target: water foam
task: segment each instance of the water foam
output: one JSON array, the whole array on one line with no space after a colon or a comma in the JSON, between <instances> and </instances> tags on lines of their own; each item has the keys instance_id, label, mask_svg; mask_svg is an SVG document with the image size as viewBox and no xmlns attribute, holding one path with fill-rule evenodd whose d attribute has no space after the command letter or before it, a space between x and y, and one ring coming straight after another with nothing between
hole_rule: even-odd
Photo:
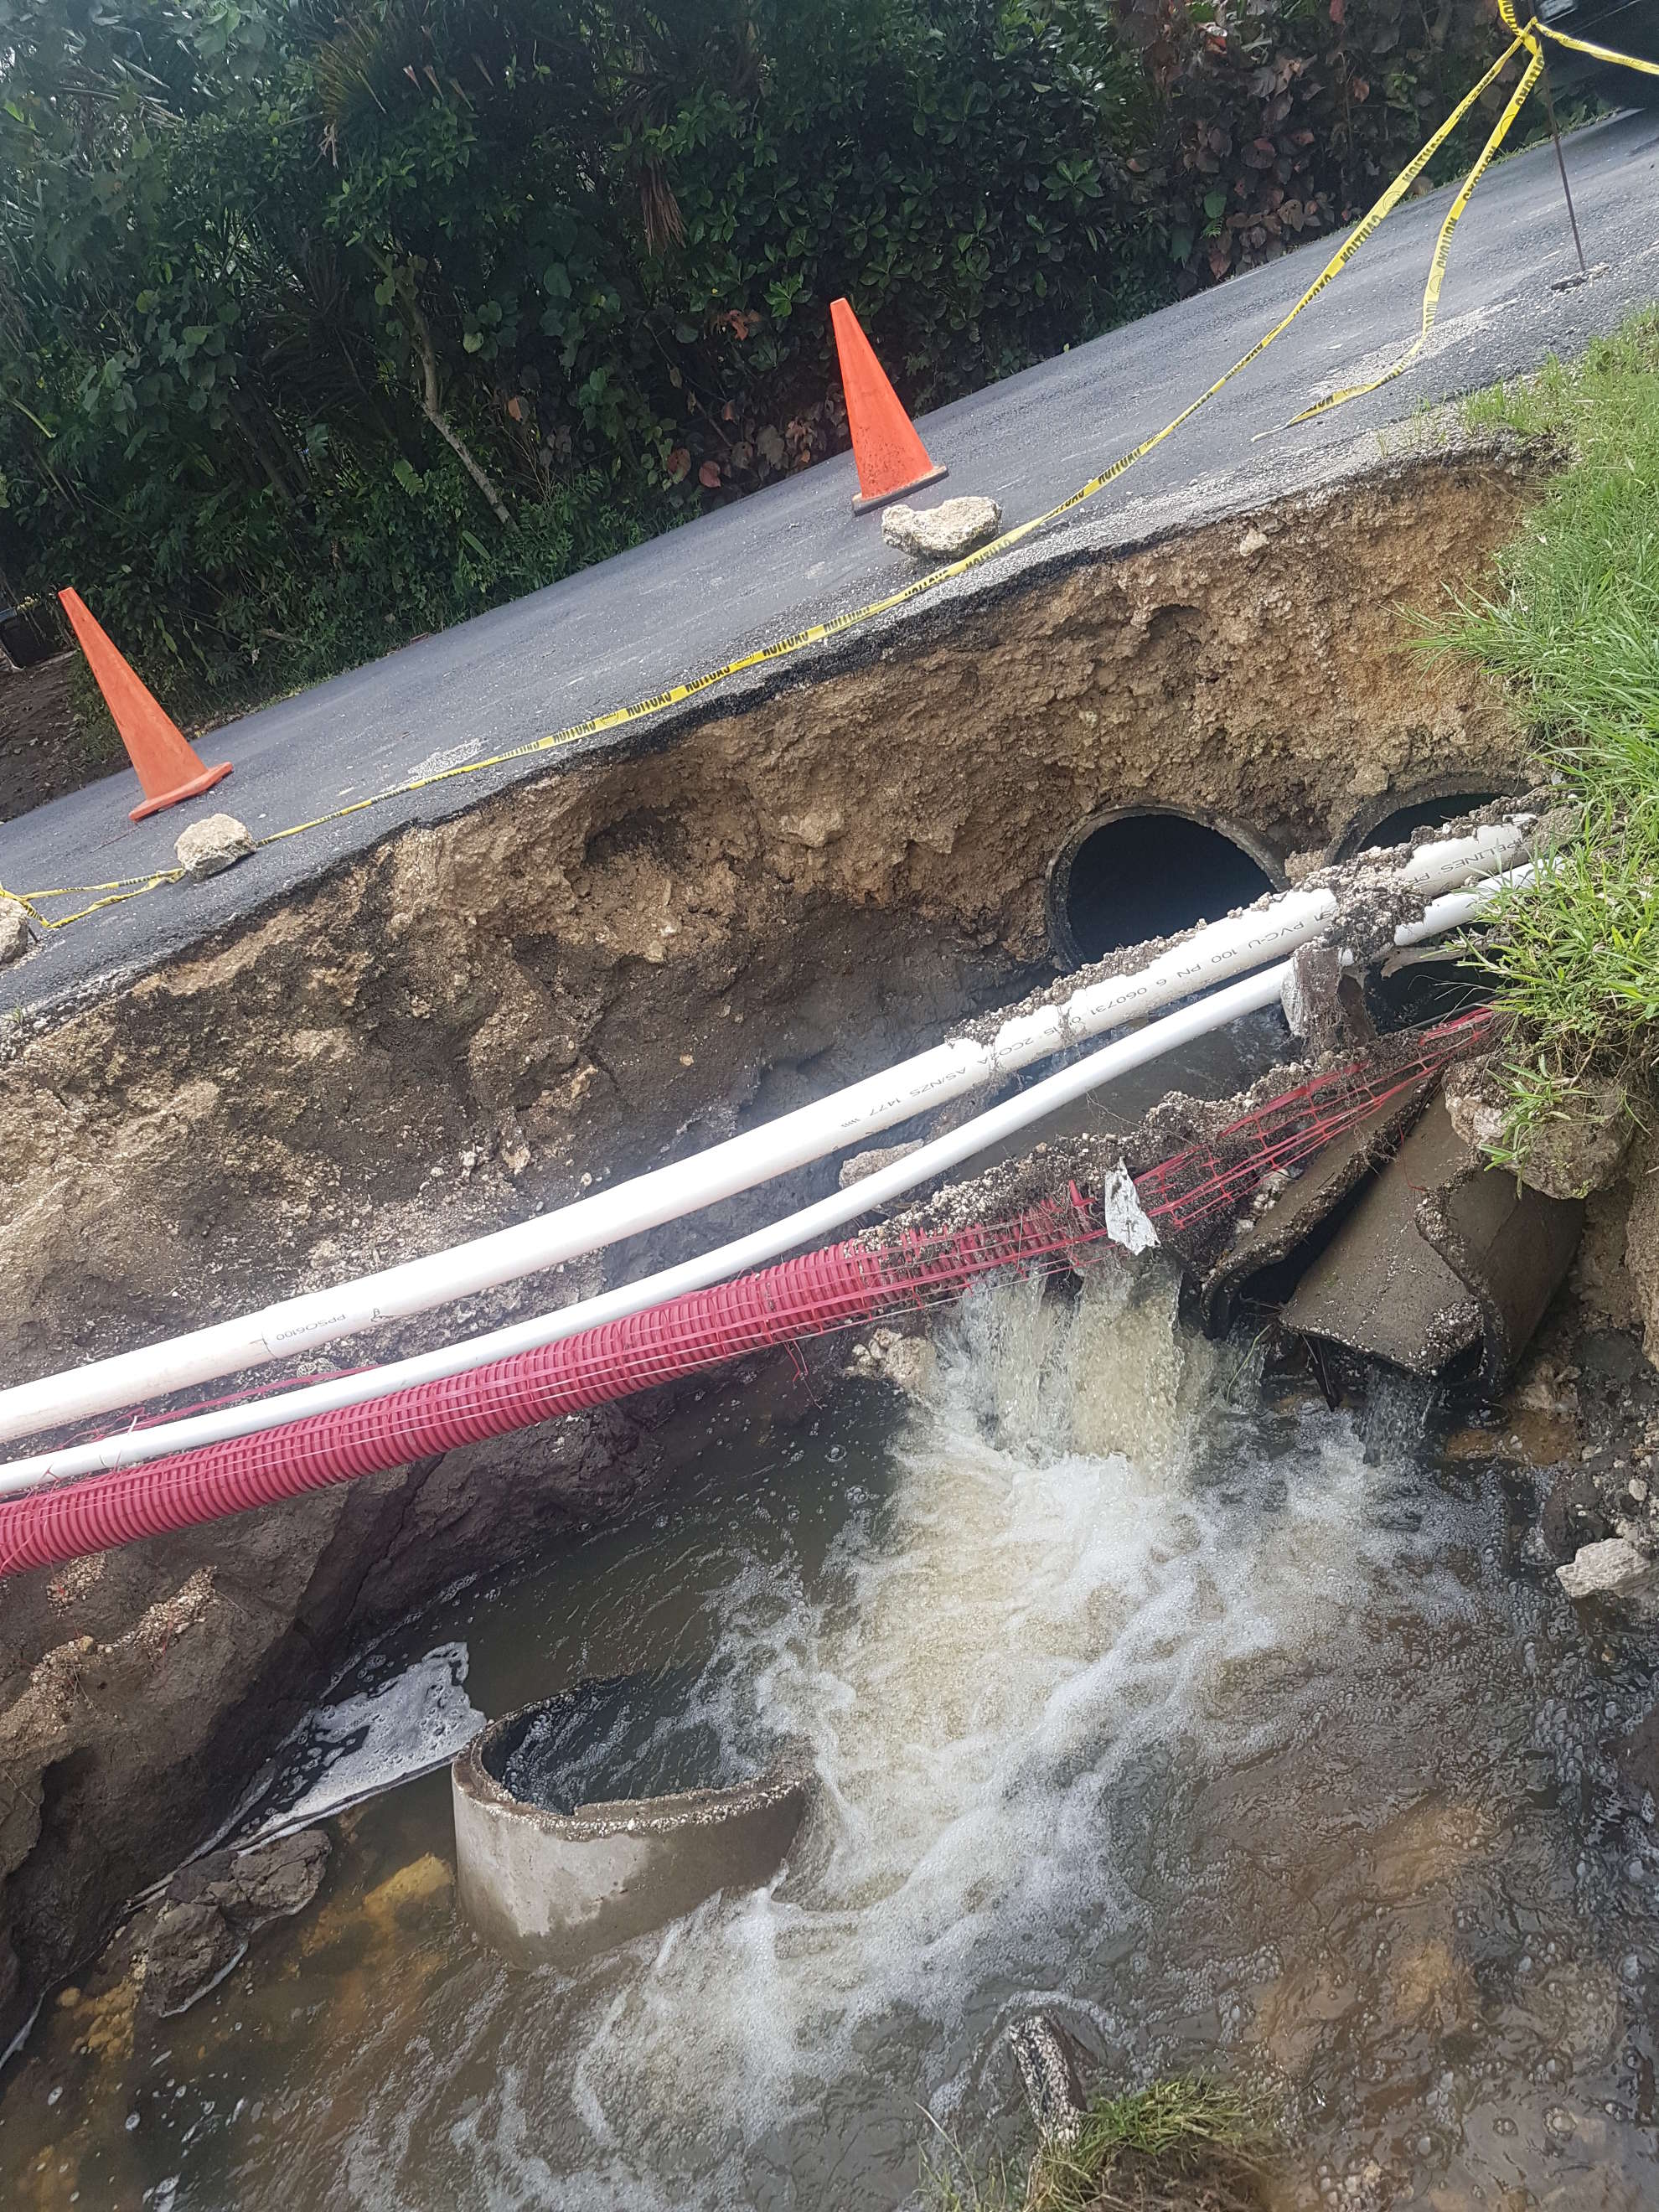
<instances>
[{"instance_id":1,"label":"water foam","mask_svg":"<svg viewBox=\"0 0 1659 2212\"><path fill-rule=\"evenodd\" d=\"M1345 1423L1327 1420L1275 1463L1224 1408L1215 1354L1178 1327L1173 1280L1144 1270L1133 1279L1103 1276L1072 1304L1008 1281L981 1290L944 1336L935 1385L896 1439L897 1480L882 1508L842 1529L821 1593L808 1603L785 1563L756 1564L726 1609L720 1646L698 1687L703 1712L729 1728L750 1713L811 1745L820 1800L789 1869L764 1893L708 1904L655 1944L599 1965L555 2008L568 2100L541 2154L618 2201L654 2204L667 2172L684 2203L757 2202L776 2163L781 2192L849 2202L850 2167L868 2162L872 2112L953 2108L998 2018L1034 1992L1065 1988L1078 1950L1144 1937L1146 1911L1115 1830L1134 1820L1129 1781L1145 1761L1238 1764L1285 1737L1325 1651L1348 1636L1376 1580L1416 1551L1414 1599L1455 1610L1463 1600L1408 1530L1376 1526L1362 1449ZM516 2127L502 2084L497 2154ZM1261 1697L1249 1686L1261 1663L1273 1662Z\"/></svg>"},{"instance_id":2,"label":"water foam","mask_svg":"<svg viewBox=\"0 0 1659 2212\"><path fill-rule=\"evenodd\" d=\"M291 1832L449 1761L480 1729L484 1720L465 1692L470 1655L464 1642L440 1645L371 1688L354 1692L311 1713L278 1756L274 1780L261 1791L262 1806L256 1826L236 1838L244 1846Z\"/></svg>"}]
</instances>

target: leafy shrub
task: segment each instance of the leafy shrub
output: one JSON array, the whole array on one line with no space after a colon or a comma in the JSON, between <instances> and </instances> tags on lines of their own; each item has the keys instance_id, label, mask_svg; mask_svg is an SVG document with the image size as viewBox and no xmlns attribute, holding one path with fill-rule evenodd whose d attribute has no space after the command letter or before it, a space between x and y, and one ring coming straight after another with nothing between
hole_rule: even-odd
<instances>
[{"instance_id":1,"label":"leafy shrub","mask_svg":"<svg viewBox=\"0 0 1659 2212\"><path fill-rule=\"evenodd\" d=\"M826 303L848 294L913 410L945 401L1345 219L1495 50L1486 0L1444 0L1436 14L1385 0L0 0L0 561L19 592L75 580L164 694L193 702L283 689L551 579L698 508L794 470L845 442Z\"/></svg>"}]
</instances>

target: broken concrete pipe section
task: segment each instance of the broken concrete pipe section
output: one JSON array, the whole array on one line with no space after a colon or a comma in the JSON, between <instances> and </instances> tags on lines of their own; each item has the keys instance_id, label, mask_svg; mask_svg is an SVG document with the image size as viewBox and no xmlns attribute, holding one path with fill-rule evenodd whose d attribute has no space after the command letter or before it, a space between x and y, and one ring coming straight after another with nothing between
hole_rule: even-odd
<instances>
[{"instance_id":1,"label":"broken concrete pipe section","mask_svg":"<svg viewBox=\"0 0 1659 2212\"><path fill-rule=\"evenodd\" d=\"M1435 1375L1479 1346L1482 1386L1496 1392L1527 1344L1574 1257L1583 1221L1583 1202L1548 1198L1485 1162L1455 1129L1443 1098L1437 1095L1298 1281L1280 1316L1288 1331L1339 1344L1416 1375Z\"/></svg>"},{"instance_id":2,"label":"broken concrete pipe section","mask_svg":"<svg viewBox=\"0 0 1659 2212\"><path fill-rule=\"evenodd\" d=\"M732 1779L731 1757L710 1723L676 1716L662 1738L660 1680L629 1676L584 1681L561 1696L505 1716L487 1726L452 1764L458 1909L480 1936L511 1963L574 1972L587 1960L678 1919L717 1893L757 1889L780 1869L811 1802L811 1771L804 1756L787 1745L774 1747L750 1777Z\"/></svg>"}]
</instances>

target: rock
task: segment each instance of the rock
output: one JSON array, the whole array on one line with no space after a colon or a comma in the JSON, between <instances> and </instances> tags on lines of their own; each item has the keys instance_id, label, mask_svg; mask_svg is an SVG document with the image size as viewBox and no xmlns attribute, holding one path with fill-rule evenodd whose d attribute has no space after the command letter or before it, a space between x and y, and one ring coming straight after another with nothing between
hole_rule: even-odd
<instances>
[{"instance_id":1,"label":"rock","mask_svg":"<svg viewBox=\"0 0 1659 2212\"><path fill-rule=\"evenodd\" d=\"M206 817L186 828L176 842L175 853L179 864L193 881L204 879L229 868L254 852L254 845L250 832L241 822L228 814L219 813Z\"/></svg>"},{"instance_id":2,"label":"rock","mask_svg":"<svg viewBox=\"0 0 1659 2212\"><path fill-rule=\"evenodd\" d=\"M185 2012L221 1981L246 1953L247 1940L214 1904L204 1899L194 1902L167 1905L161 1909L144 1951L143 2000L145 2009L161 2021Z\"/></svg>"},{"instance_id":3,"label":"rock","mask_svg":"<svg viewBox=\"0 0 1659 2212\"><path fill-rule=\"evenodd\" d=\"M1248 530L1239 541L1237 550L1237 556L1242 559L1249 559L1265 550L1268 543L1267 534L1256 526Z\"/></svg>"},{"instance_id":4,"label":"rock","mask_svg":"<svg viewBox=\"0 0 1659 2212\"><path fill-rule=\"evenodd\" d=\"M211 1903L243 1934L252 1935L276 1918L293 1916L310 1904L320 1885L330 1856L330 1841L324 1831L306 1830L243 1850L228 1850L212 1853L179 1869L165 1893L169 1904Z\"/></svg>"},{"instance_id":5,"label":"rock","mask_svg":"<svg viewBox=\"0 0 1659 2212\"><path fill-rule=\"evenodd\" d=\"M1294 1036L1310 1044L1316 1053L1329 1048L1336 1041L1339 1028L1338 994L1344 973L1340 954L1336 945L1318 940L1298 946L1291 957L1280 997L1285 1020Z\"/></svg>"},{"instance_id":6,"label":"rock","mask_svg":"<svg viewBox=\"0 0 1659 2212\"><path fill-rule=\"evenodd\" d=\"M1566 1595L1575 1601L1628 1591L1652 1573L1652 1563L1624 1537L1613 1537L1583 1547L1570 1563L1557 1569L1558 1579Z\"/></svg>"},{"instance_id":7,"label":"rock","mask_svg":"<svg viewBox=\"0 0 1659 2212\"><path fill-rule=\"evenodd\" d=\"M1544 1195L1558 1199L1582 1199L1614 1182L1620 1171L1637 1127L1626 1085L1618 1078L1579 1079L1561 1103L1561 1111L1551 1116L1530 1139L1517 1164L1522 1180Z\"/></svg>"},{"instance_id":8,"label":"rock","mask_svg":"<svg viewBox=\"0 0 1659 2212\"><path fill-rule=\"evenodd\" d=\"M1480 1058L1453 1064L1443 1080L1443 1096L1454 1127L1476 1153L1485 1155L1498 1146L1504 1134L1504 1098L1489 1059Z\"/></svg>"},{"instance_id":9,"label":"rock","mask_svg":"<svg viewBox=\"0 0 1659 2212\"><path fill-rule=\"evenodd\" d=\"M1000 525L1001 511L997 502L988 498L971 495L951 498L930 509L918 510L899 502L888 507L883 514L882 534L884 544L921 557L945 559L957 557L993 537Z\"/></svg>"},{"instance_id":10,"label":"rock","mask_svg":"<svg viewBox=\"0 0 1659 2212\"><path fill-rule=\"evenodd\" d=\"M165 2020L184 2012L210 1990L242 1958L253 1935L276 1920L302 1911L316 1895L330 1856L330 1840L321 1830L308 1830L244 1850L222 1850L178 1869L158 1905L140 1914L106 1954L112 1972L122 1964L123 1947L135 1955L144 2007L154 2017Z\"/></svg>"},{"instance_id":11,"label":"rock","mask_svg":"<svg viewBox=\"0 0 1659 2212\"><path fill-rule=\"evenodd\" d=\"M22 957L31 947L34 940L29 925L27 910L19 900L0 894L0 969L9 965Z\"/></svg>"},{"instance_id":12,"label":"rock","mask_svg":"<svg viewBox=\"0 0 1659 2212\"><path fill-rule=\"evenodd\" d=\"M1087 2108L1082 2075L1089 2055L1062 2024L1038 2012L1016 2022L1006 2032L1041 2144L1066 2149L1079 2142Z\"/></svg>"},{"instance_id":13,"label":"rock","mask_svg":"<svg viewBox=\"0 0 1659 2212\"><path fill-rule=\"evenodd\" d=\"M858 1182L905 1158L920 1148L922 1140L917 1139L890 1146L872 1148L853 1155L844 1161L839 1172L839 1188L848 1189Z\"/></svg>"},{"instance_id":14,"label":"rock","mask_svg":"<svg viewBox=\"0 0 1659 2212\"><path fill-rule=\"evenodd\" d=\"M855 1347L849 1364L853 1372L888 1382L890 1385L912 1395L919 1395L927 1387L935 1370L936 1357L933 1346L927 1338L906 1336L890 1328L878 1328L866 1342Z\"/></svg>"},{"instance_id":15,"label":"rock","mask_svg":"<svg viewBox=\"0 0 1659 2212\"><path fill-rule=\"evenodd\" d=\"M1622 1079L1582 1079L1561 1101L1560 1109L1536 1127L1522 1134L1522 1147L1513 1166L1522 1182L1547 1198L1580 1200L1613 1183L1621 1172L1637 1125L1629 1092ZM1500 1066L1489 1055L1455 1065L1443 1085L1448 1111L1458 1132L1477 1152L1490 1153L1504 1145L1510 1091Z\"/></svg>"},{"instance_id":16,"label":"rock","mask_svg":"<svg viewBox=\"0 0 1659 2212\"><path fill-rule=\"evenodd\" d=\"M1626 1085L1619 1078L1583 1079L1562 1101L1560 1110L1524 1136L1515 1169L1522 1182L1544 1196L1559 1200L1581 1200L1611 1184L1620 1174L1637 1127ZM1477 1152L1492 1153L1504 1144L1510 1093L1501 1069L1491 1056L1459 1063L1448 1072L1443 1087L1448 1111L1458 1133Z\"/></svg>"}]
</instances>

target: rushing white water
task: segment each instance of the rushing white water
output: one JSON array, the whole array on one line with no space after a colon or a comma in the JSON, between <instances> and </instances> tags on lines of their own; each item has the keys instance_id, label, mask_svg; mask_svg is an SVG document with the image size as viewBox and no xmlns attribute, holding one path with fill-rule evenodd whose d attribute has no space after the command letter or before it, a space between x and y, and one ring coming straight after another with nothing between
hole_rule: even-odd
<instances>
[{"instance_id":1,"label":"rushing white water","mask_svg":"<svg viewBox=\"0 0 1659 2212\"><path fill-rule=\"evenodd\" d=\"M983 2008L1068 1986L1067 1959L1144 1933L1145 1911L1115 1846L1121 1792L1129 1825L1146 1815L1135 1770L1143 1761L1246 1762L1285 1739L1323 1667L1281 1668L1266 1699L1249 1692L1254 1662L1307 1660L1334 1638L1412 1539L1372 1527L1363 1454L1336 1424L1294 1472L1242 1458L1230 1433L1213 1467L1206 1434L1222 1422L1215 1352L1176 1328L1172 1282L1155 1272L1098 1280L1073 1304L1006 1281L973 1297L945 1337L933 1387L902 1426L889 1497L843 1527L811 1597L788 1557L751 1558L720 1595L719 1641L692 1707L733 1741L756 1726L805 1739L816 1759L820 1799L790 1868L766 1893L715 1901L625 1960L600 1962L556 2005L569 2105L549 2133L544 2100L536 2167L556 2175L559 2203L748 2202L781 2138L827 2120L822 2202L837 2201L836 2145L867 2165L869 2106L907 2091L950 2114L960 2100L964 2044L982 2041ZM504 2203L526 2181L526 2073L508 2063L465 2133ZM1445 1614L1466 1602L1448 1575L1414 1600Z\"/></svg>"},{"instance_id":2,"label":"rushing white water","mask_svg":"<svg viewBox=\"0 0 1659 2212\"><path fill-rule=\"evenodd\" d=\"M1536 1700L1517 1655L1548 1647L1548 1602L1503 1575L1504 1503L1494 1486L1463 1498L1423 1471L1420 1393L1384 1393L1364 1422L1228 1393L1233 1360L1181 1328L1171 1280L1146 1264L1097 1276L1074 1301L1006 1279L981 1288L943 1330L933 1382L886 1436L862 1431L845 1401L815 1437L687 1486L653 1528L617 1532L511 1589L450 1609L471 1652L470 1694L493 1712L591 1675L672 1668L677 1713L714 1730L740 1767L781 1734L810 1747L819 1794L790 1864L765 1892L712 1899L687 1919L568 1980L506 1970L453 1923L447 1891L447 1806L434 1778L343 1824L343 1882L284 1966L275 1954L188 2016L197 2063L137 2045L123 2081L82 2118L83 2202L171 2202L176 2212L740 2206L877 2212L909 2196L934 2124L979 2138L1013 2103L999 2031L1035 2003L1058 2003L1110 2054L1115 2077L1259 2039L1302 2069L1306 1986L1346 2010L1314 2103L1352 2109L1367 2148L1430 2142L1426 2172L1443 2179L1468 2109L1510 2133L1471 2179L1509 2172L1516 2124L1546 2142L1559 2014L1503 2015L1509 2075L1448 2058L1388 1983L1389 1943L1424 1966L1477 1941L1496 1957L1517 1922L1577 1944L1572 1845L1536 1811L1500 1876L1491 1856L1536 1773ZM1449 1890L1467 1861L1482 1868L1466 1930Z\"/></svg>"}]
</instances>

